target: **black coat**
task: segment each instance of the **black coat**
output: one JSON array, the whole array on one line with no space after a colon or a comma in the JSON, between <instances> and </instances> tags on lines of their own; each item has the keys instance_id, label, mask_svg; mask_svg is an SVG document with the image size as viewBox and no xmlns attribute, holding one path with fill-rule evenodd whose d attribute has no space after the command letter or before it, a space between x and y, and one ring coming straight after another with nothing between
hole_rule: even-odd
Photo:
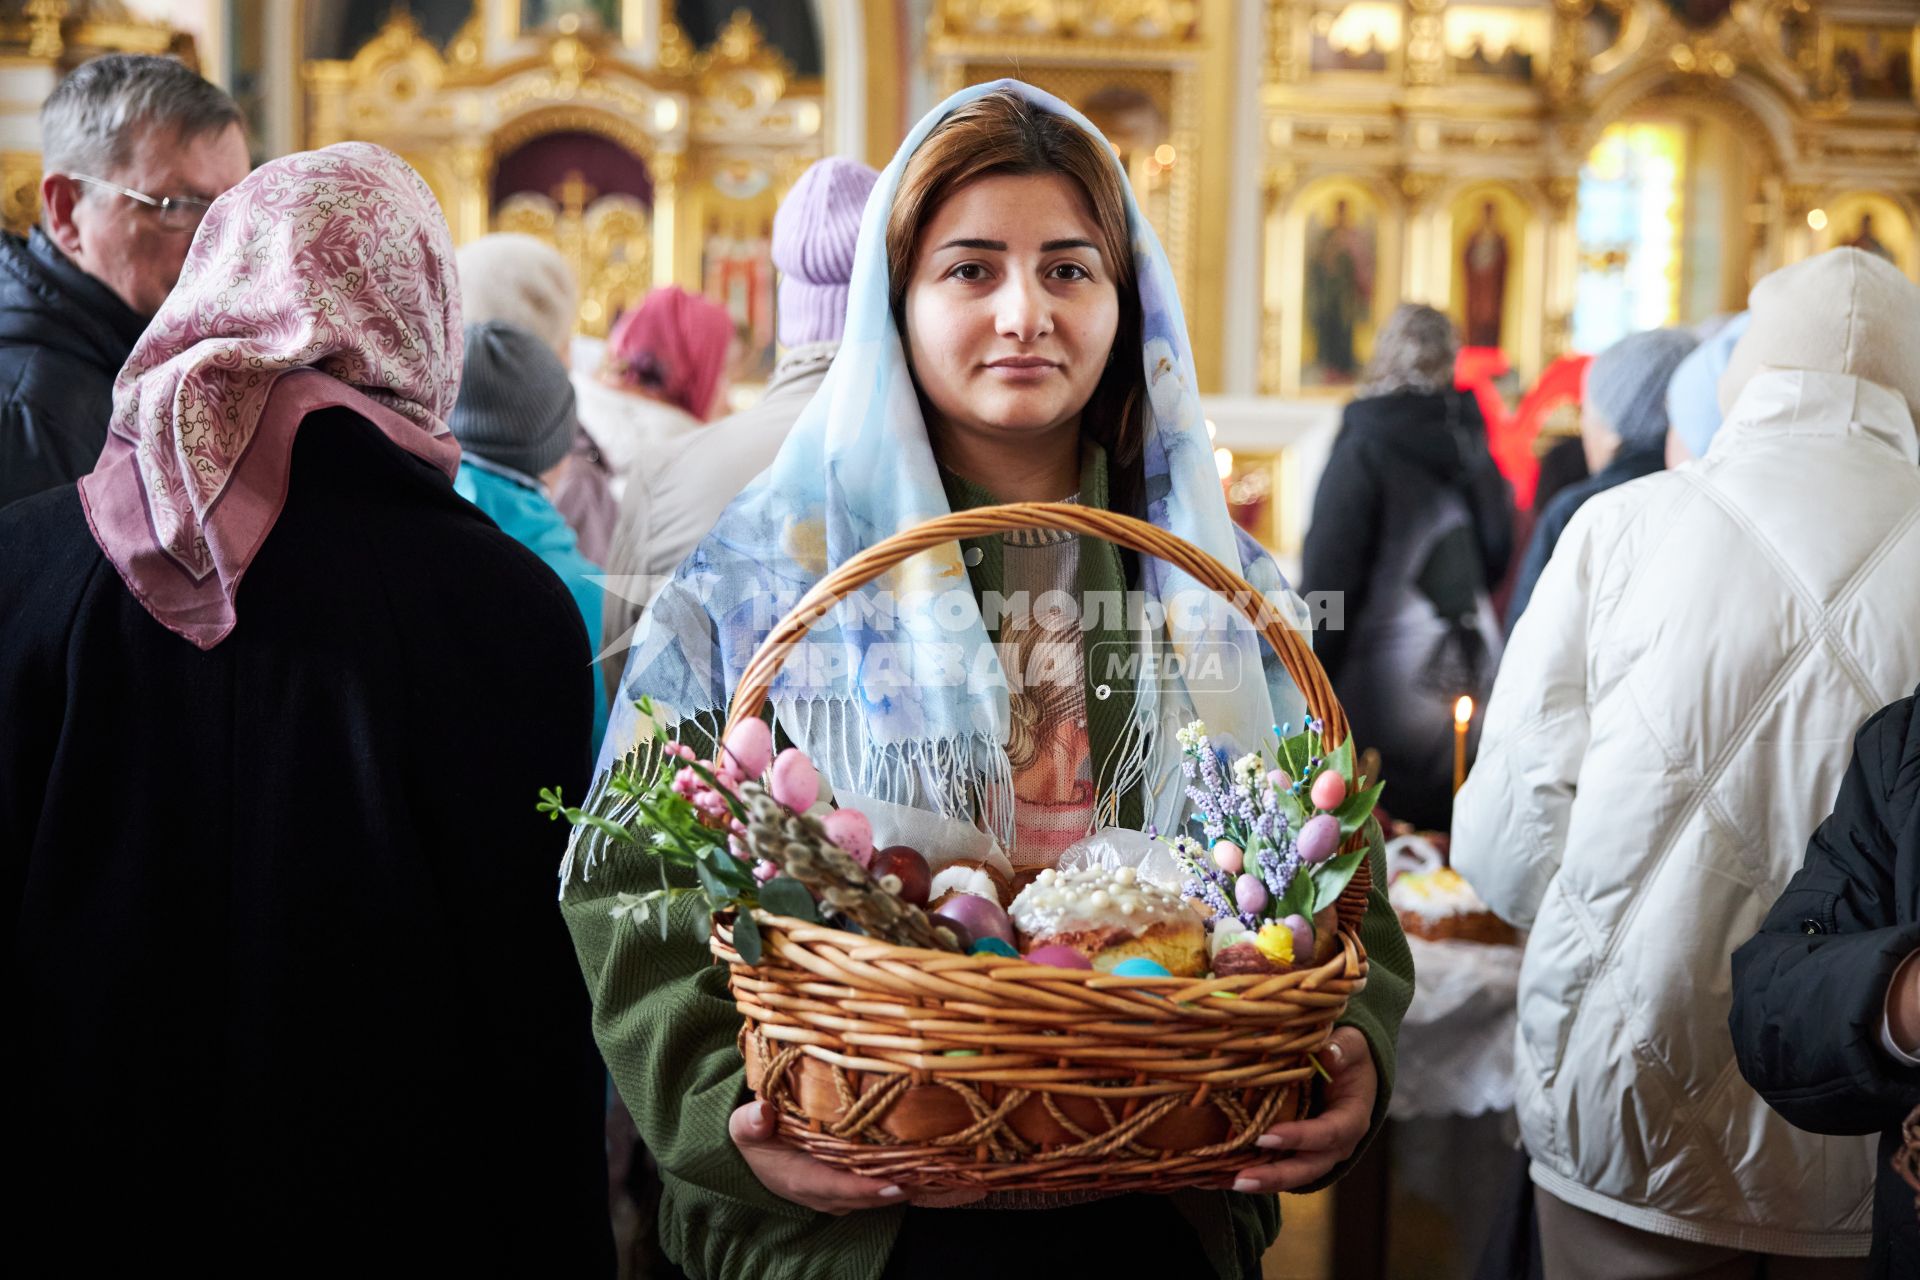
<instances>
[{"instance_id":1,"label":"black coat","mask_svg":"<svg viewBox=\"0 0 1920 1280\"><path fill-rule=\"evenodd\" d=\"M1920 1102L1920 1069L1897 1064L1881 1043L1887 993L1895 967L1920 947L1920 720L1912 697L1886 707L1862 727L1833 812L1813 836L1803 868L1790 882L1758 933L1732 957L1733 997L1730 1025L1739 1066L1749 1083L1786 1119L1803 1129L1830 1134L1882 1133L1873 1232L1875 1277L1920 1277L1920 1221L1913 1190L1890 1168L1900 1124Z\"/></svg>"},{"instance_id":2,"label":"black coat","mask_svg":"<svg viewBox=\"0 0 1920 1280\"><path fill-rule=\"evenodd\" d=\"M72 485L13 505L0 523L0 852L6 875L4 1082L10 1259L41 1275L129 1266L205 1274L606 1275L611 1261L603 1148L604 1079L590 1037L588 999L556 905L556 869L567 831L534 810L542 784L583 796L590 769L590 656L580 616L555 574L455 494L445 476L395 448L351 412L329 409L300 428L285 508L242 584L232 635L206 653L162 628L134 599L92 539Z\"/></svg>"},{"instance_id":3,"label":"black coat","mask_svg":"<svg viewBox=\"0 0 1920 1280\"><path fill-rule=\"evenodd\" d=\"M28 240L0 232L0 396L0 508L17 499L74 481L92 470L106 438L111 415L113 382L147 323L103 283L74 266L37 227Z\"/></svg>"},{"instance_id":4,"label":"black coat","mask_svg":"<svg viewBox=\"0 0 1920 1280\"><path fill-rule=\"evenodd\" d=\"M1477 401L1467 392L1442 394L1405 393L1359 399L1348 405L1319 485L1303 555L1303 588L1307 593L1342 592L1343 627L1318 626L1313 645L1352 723L1358 747L1380 749L1387 788L1382 804L1394 815L1428 828L1445 828L1451 812L1452 704L1464 692L1484 702L1500 652L1500 630L1489 599L1512 554L1514 518L1510 486L1492 462Z\"/></svg>"}]
</instances>

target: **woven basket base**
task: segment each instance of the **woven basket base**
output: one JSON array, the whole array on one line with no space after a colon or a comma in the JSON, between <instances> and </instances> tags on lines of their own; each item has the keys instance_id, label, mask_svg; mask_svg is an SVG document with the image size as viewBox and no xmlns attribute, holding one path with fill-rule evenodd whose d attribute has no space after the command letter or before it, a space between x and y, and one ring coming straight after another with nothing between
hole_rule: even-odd
<instances>
[{"instance_id":1,"label":"woven basket base","mask_svg":"<svg viewBox=\"0 0 1920 1280\"><path fill-rule=\"evenodd\" d=\"M921 1189L1078 1193L1229 1185L1234 1172L1269 1158L1253 1144L1270 1126L1305 1114L1316 1072L1312 1059L1365 979L1365 956L1349 931L1340 954L1317 969L1279 977L1131 980L893 947L760 913L766 953L754 967L740 962L725 922L717 923L713 949L730 967L730 985L744 1016L739 1042L750 1089L775 1108L783 1138L831 1166Z\"/></svg>"}]
</instances>

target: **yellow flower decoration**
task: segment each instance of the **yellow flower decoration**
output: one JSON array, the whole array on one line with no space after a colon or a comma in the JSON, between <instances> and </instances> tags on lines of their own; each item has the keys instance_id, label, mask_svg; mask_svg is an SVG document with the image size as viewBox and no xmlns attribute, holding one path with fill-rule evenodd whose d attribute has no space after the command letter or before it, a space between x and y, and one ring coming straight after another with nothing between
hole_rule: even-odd
<instances>
[{"instance_id":1,"label":"yellow flower decoration","mask_svg":"<svg viewBox=\"0 0 1920 1280\"><path fill-rule=\"evenodd\" d=\"M1266 923L1259 931L1254 940L1255 948L1264 956L1278 966L1291 966L1294 961L1294 937L1292 928L1280 923Z\"/></svg>"}]
</instances>

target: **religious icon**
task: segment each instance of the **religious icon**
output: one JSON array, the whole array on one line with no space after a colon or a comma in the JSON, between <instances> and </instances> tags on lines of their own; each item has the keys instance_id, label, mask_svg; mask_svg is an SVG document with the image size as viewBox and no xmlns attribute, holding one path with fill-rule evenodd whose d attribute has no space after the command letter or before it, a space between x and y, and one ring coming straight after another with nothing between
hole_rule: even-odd
<instances>
[{"instance_id":1,"label":"religious icon","mask_svg":"<svg viewBox=\"0 0 1920 1280\"><path fill-rule=\"evenodd\" d=\"M1872 213L1863 211L1855 234L1841 243L1845 246L1857 248L1876 255L1891 263L1895 261L1891 250L1874 234Z\"/></svg>"},{"instance_id":2,"label":"religious icon","mask_svg":"<svg viewBox=\"0 0 1920 1280\"><path fill-rule=\"evenodd\" d=\"M1095 796L1080 649L1079 618L1070 611L1050 611L1039 606L1055 579L1051 564L1072 534L1028 532L1009 536L1003 548L1003 571L1010 589L1037 603L1030 611L1009 620L996 649L1010 681L1008 752L1016 800L1014 859L1017 867L1052 865L1069 846L1085 835Z\"/></svg>"},{"instance_id":3,"label":"religious icon","mask_svg":"<svg viewBox=\"0 0 1920 1280\"><path fill-rule=\"evenodd\" d=\"M1356 347L1356 330L1371 317L1374 283L1374 231L1369 218L1364 226L1356 223L1350 200L1342 196L1334 201L1330 221L1323 221L1319 212L1310 216L1307 224L1306 317L1310 347L1303 365L1309 372L1309 380L1319 385L1347 385L1355 379L1364 358Z\"/></svg>"},{"instance_id":4,"label":"religious icon","mask_svg":"<svg viewBox=\"0 0 1920 1280\"><path fill-rule=\"evenodd\" d=\"M1465 341L1468 346L1497 348L1501 345L1503 317L1508 275L1509 252L1507 239L1498 226L1498 208L1491 199L1483 203L1481 221L1467 240L1464 253L1465 295Z\"/></svg>"},{"instance_id":5,"label":"religious icon","mask_svg":"<svg viewBox=\"0 0 1920 1280\"><path fill-rule=\"evenodd\" d=\"M1311 29L1310 68L1315 71L1349 71L1378 72L1388 70L1390 55L1398 45L1400 33L1399 16L1390 7L1381 5L1349 5L1337 14L1328 12L1317 15Z\"/></svg>"},{"instance_id":6,"label":"religious icon","mask_svg":"<svg viewBox=\"0 0 1920 1280\"><path fill-rule=\"evenodd\" d=\"M1488 41L1475 34L1470 40L1466 50L1453 58L1453 68L1456 74L1494 77L1524 83L1532 80L1534 61L1532 53L1521 49L1517 43L1509 42L1499 49L1497 54L1490 52Z\"/></svg>"},{"instance_id":7,"label":"religious icon","mask_svg":"<svg viewBox=\"0 0 1920 1280\"><path fill-rule=\"evenodd\" d=\"M1910 28L1858 28L1837 30L1834 37L1833 68L1853 98L1876 100L1907 100L1913 97L1912 32Z\"/></svg>"},{"instance_id":8,"label":"religious icon","mask_svg":"<svg viewBox=\"0 0 1920 1280\"><path fill-rule=\"evenodd\" d=\"M709 223L702 256L703 292L727 309L743 348L733 374L738 382L763 382L771 373L774 361L774 279L768 230L741 218L723 227L716 220Z\"/></svg>"},{"instance_id":9,"label":"religious icon","mask_svg":"<svg viewBox=\"0 0 1920 1280\"><path fill-rule=\"evenodd\" d=\"M1689 27L1702 30L1715 26L1729 14L1733 6L1733 0L1665 0L1666 7L1676 18Z\"/></svg>"}]
</instances>

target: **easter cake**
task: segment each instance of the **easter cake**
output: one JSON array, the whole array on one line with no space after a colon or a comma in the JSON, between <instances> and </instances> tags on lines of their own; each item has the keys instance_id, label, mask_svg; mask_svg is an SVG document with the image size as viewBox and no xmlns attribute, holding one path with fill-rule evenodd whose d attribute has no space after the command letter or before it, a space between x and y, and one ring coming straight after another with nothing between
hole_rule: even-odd
<instances>
[{"instance_id":1,"label":"easter cake","mask_svg":"<svg viewBox=\"0 0 1920 1280\"><path fill-rule=\"evenodd\" d=\"M1065 873L1047 869L1014 900L1010 912L1021 950L1033 954L1049 948L1067 948L1084 956L1096 971L1110 972L1128 960L1148 960L1175 976L1200 976L1208 972L1207 932L1203 919L1178 894L1139 878L1132 867L1088 867Z\"/></svg>"},{"instance_id":2,"label":"easter cake","mask_svg":"<svg viewBox=\"0 0 1920 1280\"><path fill-rule=\"evenodd\" d=\"M1467 882L1449 866L1401 874L1389 887L1389 898L1406 934L1430 940L1454 940L1496 945L1516 943L1518 936L1512 927L1497 917Z\"/></svg>"}]
</instances>

